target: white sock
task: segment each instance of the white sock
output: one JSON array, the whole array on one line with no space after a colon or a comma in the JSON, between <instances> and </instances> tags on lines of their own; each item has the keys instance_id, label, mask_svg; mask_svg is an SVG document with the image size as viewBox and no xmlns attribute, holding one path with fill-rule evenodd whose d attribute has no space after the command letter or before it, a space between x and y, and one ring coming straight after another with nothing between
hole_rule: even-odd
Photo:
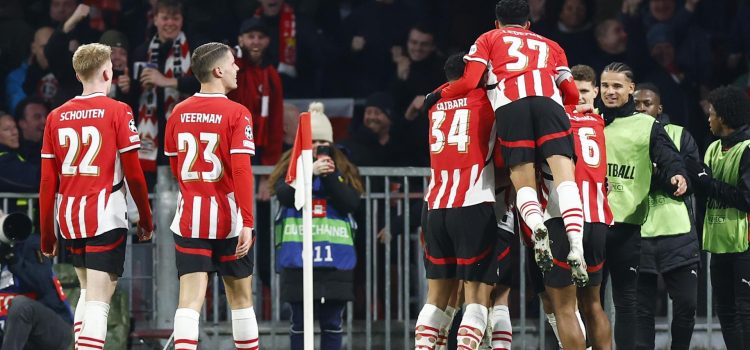
<instances>
[{"instance_id":1,"label":"white sock","mask_svg":"<svg viewBox=\"0 0 750 350\"><path fill-rule=\"evenodd\" d=\"M425 304L419 314L417 319L415 331L415 349L428 349L430 350L434 349L438 339L438 334L445 321L446 317L445 313L436 306L431 304Z\"/></svg>"},{"instance_id":2,"label":"white sock","mask_svg":"<svg viewBox=\"0 0 750 350\"><path fill-rule=\"evenodd\" d=\"M83 324L78 339L77 350L99 350L104 347L107 330L107 319L110 306L107 303L95 301L86 301L83 319Z\"/></svg>"},{"instance_id":3,"label":"white sock","mask_svg":"<svg viewBox=\"0 0 750 350\"><path fill-rule=\"evenodd\" d=\"M540 224L544 222L541 207L536 190L531 187L523 187L518 190L516 202L520 213L527 226L533 230Z\"/></svg>"},{"instance_id":4,"label":"white sock","mask_svg":"<svg viewBox=\"0 0 750 350\"><path fill-rule=\"evenodd\" d=\"M574 247L581 253L583 253L582 239L583 233L583 226L584 220L579 190L576 183L572 181L564 181L558 185L557 190L561 215L565 225L566 231L572 251Z\"/></svg>"},{"instance_id":5,"label":"white sock","mask_svg":"<svg viewBox=\"0 0 750 350\"><path fill-rule=\"evenodd\" d=\"M488 313L488 309L484 306L480 304L467 304L464 308L464 314L458 331L457 342L458 343L457 348L460 350L473 350L477 349L480 343L487 325Z\"/></svg>"},{"instance_id":6,"label":"white sock","mask_svg":"<svg viewBox=\"0 0 750 350\"><path fill-rule=\"evenodd\" d=\"M490 314L490 323L492 326L492 330L491 345L493 350L510 350L512 343L512 326L510 318L508 306L504 305L495 305Z\"/></svg>"},{"instance_id":7,"label":"white sock","mask_svg":"<svg viewBox=\"0 0 750 350\"><path fill-rule=\"evenodd\" d=\"M199 324L200 314L195 310L188 308L178 308L175 313L174 326L174 344L175 350L196 350L199 336Z\"/></svg>"},{"instance_id":8,"label":"white sock","mask_svg":"<svg viewBox=\"0 0 750 350\"><path fill-rule=\"evenodd\" d=\"M447 348L447 337L452 325L453 321L455 315L457 310L451 306L447 306L444 312L444 316L443 323L438 334L438 338L435 344L435 350L441 350Z\"/></svg>"},{"instance_id":9,"label":"white sock","mask_svg":"<svg viewBox=\"0 0 750 350\"><path fill-rule=\"evenodd\" d=\"M579 325L584 337L584 341L585 340L587 339L586 328L583 321L579 310L576 310L575 312Z\"/></svg>"},{"instance_id":10,"label":"white sock","mask_svg":"<svg viewBox=\"0 0 750 350\"><path fill-rule=\"evenodd\" d=\"M242 309L232 310L232 330L236 349L240 349L255 350L259 349L258 333L258 327L256 318L253 307L252 307Z\"/></svg>"},{"instance_id":11,"label":"white sock","mask_svg":"<svg viewBox=\"0 0 750 350\"><path fill-rule=\"evenodd\" d=\"M552 328L558 343L558 348L563 349L562 343L561 343L559 335L558 330L556 319L554 313L549 313L551 314L546 314L546 317L548 322Z\"/></svg>"},{"instance_id":12,"label":"white sock","mask_svg":"<svg viewBox=\"0 0 750 350\"><path fill-rule=\"evenodd\" d=\"M81 331L84 317L86 298L86 289L81 289L78 301L75 308L74 317L74 325L73 323L74 331L74 349L76 349L76 345Z\"/></svg>"}]
</instances>

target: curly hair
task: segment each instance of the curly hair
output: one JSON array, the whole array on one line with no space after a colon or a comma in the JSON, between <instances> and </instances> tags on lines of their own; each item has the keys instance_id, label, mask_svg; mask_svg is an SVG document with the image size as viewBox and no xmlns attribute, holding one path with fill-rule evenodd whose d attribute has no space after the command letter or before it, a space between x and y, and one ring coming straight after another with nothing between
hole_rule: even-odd
<instances>
[{"instance_id":1,"label":"curly hair","mask_svg":"<svg viewBox=\"0 0 750 350\"><path fill-rule=\"evenodd\" d=\"M722 86L711 91L707 98L709 103L712 105L718 117L722 119L724 124L733 129L736 129L748 124L750 117L750 101L744 90L734 86Z\"/></svg>"},{"instance_id":2,"label":"curly hair","mask_svg":"<svg viewBox=\"0 0 750 350\"><path fill-rule=\"evenodd\" d=\"M459 52L448 57L444 65L444 70L446 78L450 81L456 80L460 78L463 74L465 66L465 63L463 59L465 52Z\"/></svg>"},{"instance_id":3,"label":"curly hair","mask_svg":"<svg viewBox=\"0 0 750 350\"><path fill-rule=\"evenodd\" d=\"M501 0L496 4L495 11L496 17L499 22L504 25L524 25L529 20L530 10L527 0Z\"/></svg>"}]
</instances>

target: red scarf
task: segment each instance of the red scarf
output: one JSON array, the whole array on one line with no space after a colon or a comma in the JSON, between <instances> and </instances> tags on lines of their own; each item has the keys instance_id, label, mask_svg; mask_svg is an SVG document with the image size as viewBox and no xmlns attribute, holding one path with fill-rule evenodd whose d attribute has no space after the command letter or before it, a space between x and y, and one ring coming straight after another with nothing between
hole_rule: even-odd
<instances>
[{"instance_id":1,"label":"red scarf","mask_svg":"<svg viewBox=\"0 0 750 350\"><path fill-rule=\"evenodd\" d=\"M279 14L279 65L277 69L280 74L285 74L292 77L296 77L296 22L294 10L290 5L284 3ZM263 14L263 9L261 5L255 12L255 17L261 17Z\"/></svg>"}]
</instances>

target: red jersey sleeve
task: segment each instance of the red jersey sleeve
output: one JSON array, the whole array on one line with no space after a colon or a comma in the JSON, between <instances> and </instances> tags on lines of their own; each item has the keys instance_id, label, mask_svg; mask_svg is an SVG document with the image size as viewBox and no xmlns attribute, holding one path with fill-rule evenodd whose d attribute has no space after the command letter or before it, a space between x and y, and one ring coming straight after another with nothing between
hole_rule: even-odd
<instances>
[{"instance_id":1,"label":"red jersey sleeve","mask_svg":"<svg viewBox=\"0 0 750 350\"><path fill-rule=\"evenodd\" d=\"M238 109L236 116L231 120L230 129L230 154L243 153L253 155L255 154L255 148L252 121L252 117L248 109L244 107Z\"/></svg>"},{"instance_id":2,"label":"red jersey sleeve","mask_svg":"<svg viewBox=\"0 0 750 350\"><path fill-rule=\"evenodd\" d=\"M480 36L470 48L469 52L462 58L466 61L473 61L480 62L487 66L490 59L490 52L491 46L488 39L489 35L486 33Z\"/></svg>"},{"instance_id":3,"label":"red jersey sleeve","mask_svg":"<svg viewBox=\"0 0 750 350\"><path fill-rule=\"evenodd\" d=\"M54 111L47 116L43 137L41 153L41 158L55 159L54 148L54 140L52 133L52 128L51 124L53 119Z\"/></svg>"},{"instance_id":4,"label":"red jersey sleeve","mask_svg":"<svg viewBox=\"0 0 750 350\"><path fill-rule=\"evenodd\" d=\"M174 135L175 118L179 117L174 115L168 120L165 127L164 144L164 154L169 157L176 157L178 151Z\"/></svg>"},{"instance_id":5,"label":"red jersey sleeve","mask_svg":"<svg viewBox=\"0 0 750 350\"><path fill-rule=\"evenodd\" d=\"M119 152L122 153L140 148L140 140L138 130L136 126L131 107L124 104L119 104L123 107L118 112L118 114L115 119L115 134L116 146Z\"/></svg>"}]
</instances>

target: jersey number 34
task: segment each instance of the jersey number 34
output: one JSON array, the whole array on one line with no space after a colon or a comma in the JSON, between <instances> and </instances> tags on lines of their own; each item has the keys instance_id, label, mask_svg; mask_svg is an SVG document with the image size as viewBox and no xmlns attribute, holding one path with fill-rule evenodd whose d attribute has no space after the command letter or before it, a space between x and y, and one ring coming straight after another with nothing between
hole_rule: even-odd
<instances>
[{"instance_id":1,"label":"jersey number 34","mask_svg":"<svg viewBox=\"0 0 750 350\"><path fill-rule=\"evenodd\" d=\"M464 153L468 152L468 147L470 140L468 132L470 119L470 110L466 109L453 110L453 116L447 137L441 128L446 119L447 115L447 111L436 111L431 114L431 142L430 149L432 153L441 153L445 147L446 141L448 145L455 145L459 153Z\"/></svg>"}]
</instances>

